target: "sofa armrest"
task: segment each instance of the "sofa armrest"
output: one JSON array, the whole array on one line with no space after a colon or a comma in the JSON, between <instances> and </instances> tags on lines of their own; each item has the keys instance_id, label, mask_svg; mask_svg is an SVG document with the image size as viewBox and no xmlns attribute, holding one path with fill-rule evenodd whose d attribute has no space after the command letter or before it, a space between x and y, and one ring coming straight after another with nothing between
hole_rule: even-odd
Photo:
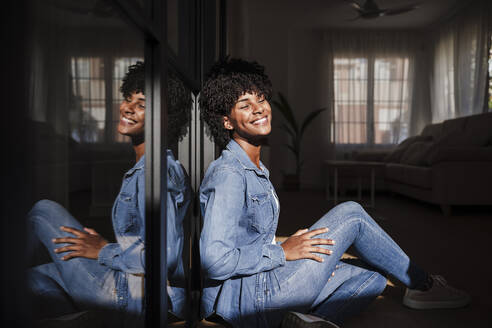
<instances>
[{"instance_id":1,"label":"sofa armrest","mask_svg":"<svg viewBox=\"0 0 492 328\"><path fill-rule=\"evenodd\" d=\"M476 161L481 162L486 161L484 162L492 161L492 147L475 147L469 146L465 147L461 146L455 147L440 147L430 154L428 160L428 164L432 165L436 164L440 162L452 162L457 161L461 162Z\"/></svg>"}]
</instances>

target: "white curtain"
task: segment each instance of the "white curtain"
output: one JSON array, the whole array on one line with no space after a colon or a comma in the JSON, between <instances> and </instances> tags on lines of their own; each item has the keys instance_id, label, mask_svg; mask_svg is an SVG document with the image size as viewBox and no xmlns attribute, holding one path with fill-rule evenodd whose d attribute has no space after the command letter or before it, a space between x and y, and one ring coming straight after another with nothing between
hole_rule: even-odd
<instances>
[{"instance_id":1,"label":"white curtain","mask_svg":"<svg viewBox=\"0 0 492 328\"><path fill-rule=\"evenodd\" d=\"M487 110L485 104L487 79L488 61L490 42L490 4L485 1L481 1L468 8L435 31L433 56L434 62L431 79L432 122L440 122L447 119L480 113Z\"/></svg>"},{"instance_id":2,"label":"white curtain","mask_svg":"<svg viewBox=\"0 0 492 328\"><path fill-rule=\"evenodd\" d=\"M413 109L414 81L417 73L423 71L416 68L416 60L422 44L417 35L410 32L366 31L327 31L324 36L324 48L326 64L326 74L328 78L327 94L331 96L328 102L331 113L331 139L335 143L338 153L356 148L389 146L399 142L413 132L411 113L416 110L430 110L422 106Z\"/></svg>"}]
</instances>

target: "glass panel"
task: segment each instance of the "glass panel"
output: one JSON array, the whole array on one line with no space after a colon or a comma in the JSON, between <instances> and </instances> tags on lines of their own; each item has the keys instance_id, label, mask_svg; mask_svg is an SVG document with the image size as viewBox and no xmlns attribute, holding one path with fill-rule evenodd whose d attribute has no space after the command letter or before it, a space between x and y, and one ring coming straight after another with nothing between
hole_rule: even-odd
<instances>
[{"instance_id":1,"label":"glass panel","mask_svg":"<svg viewBox=\"0 0 492 328\"><path fill-rule=\"evenodd\" d=\"M122 81L131 66L144 59L144 38L119 18L119 12L112 8L111 1L32 1L33 11L30 76L30 109L28 125L31 161L27 173L32 179L27 196L33 210L28 214L29 266L28 282L35 326L51 326L50 321L63 315L78 313L72 318L83 318L85 326L111 322L112 326L129 325L142 321L142 313L144 298L144 263L141 255L144 251L145 194L143 162L140 153L143 137L145 110L143 96L132 91L144 92L145 77L142 73L127 79L130 95L124 102L120 89Z\"/></svg>"},{"instance_id":2,"label":"glass panel","mask_svg":"<svg viewBox=\"0 0 492 328\"><path fill-rule=\"evenodd\" d=\"M198 63L196 60L198 52L196 39L199 37L197 16L198 8L198 2L191 0L167 0L167 41L170 51L169 55L174 63L179 66L181 72L186 74L186 78L195 81L199 81L199 75ZM204 1L203 8L208 7L209 3ZM204 47L203 50L207 50L211 47Z\"/></svg>"},{"instance_id":3,"label":"glass panel","mask_svg":"<svg viewBox=\"0 0 492 328\"><path fill-rule=\"evenodd\" d=\"M489 50L488 71L489 82L488 93L488 107L489 111L492 111L492 45L491 48ZM491 36L491 41L490 43L492 44L492 38Z\"/></svg>"},{"instance_id":4,"label":"glass panel","mask_svg":"<svg viewBox=\"0 0 492 328\"><path fill-rule=\"evenodd\" d=\"M334 87L335 91L334 108L334 123L332 128L335 142L339 144L358 144L367 142L367 138L366 134L367 130L366 126L367 116L367 93L368 83L367 79L368 63L366 58L334 58Z\"/></svg>"},{"instance_id":5,"label":"glass panel","mask_svg":"<svg viewBox=\"0 0 492 328\"><path fill-rule=\"evenodd\" d=\"M397 143L408 136L409 112L408 83L408 72L409 62L408 58L400 57L391 57L387 58L376 58L374 65L374 143L379 144L390 144Z\"/></svg>"},{"instance_id":6,"label":"glass panel","mask_svg":"<svg viewBox=\"0 0 492 328\"><path fill-rule=\"evenodd\" d=\"M173 69L168 71L167 94L168 123L166 133L168 142L167 159L168 170L167 221L167 263L169 307L168 323L177 323L189 318L188 296L192 292L187 288L190 274L189 268L190 258L190 238L192 227L191 203L194 198L190 182L189 172L190 168L189 145L190 141L189 134L191 112L194 105L191 90Z\"/></svg>"}]
</instances>

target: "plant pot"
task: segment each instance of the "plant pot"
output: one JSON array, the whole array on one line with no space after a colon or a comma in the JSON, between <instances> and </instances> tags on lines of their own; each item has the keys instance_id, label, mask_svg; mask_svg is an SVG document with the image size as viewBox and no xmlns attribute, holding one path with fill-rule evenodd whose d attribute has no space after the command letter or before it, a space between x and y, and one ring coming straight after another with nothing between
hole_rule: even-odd
<instances>
[{"instance_id":1,"label":"plant pot","mask_svg":"<svg viewBox=\"0 0 492 328\"><path fill-rule=\"evenodd\" d=\"M295 174L285 174L283 178L283 190L286 191L299 191L300 187L299 175Z\"/></svg>"}]
</instances>

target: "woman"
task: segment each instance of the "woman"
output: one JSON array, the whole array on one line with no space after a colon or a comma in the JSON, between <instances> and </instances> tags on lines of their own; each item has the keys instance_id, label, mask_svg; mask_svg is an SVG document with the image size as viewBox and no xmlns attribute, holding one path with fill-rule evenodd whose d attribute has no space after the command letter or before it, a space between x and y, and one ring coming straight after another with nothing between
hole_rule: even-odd
<instances>
[{"instance_id":1,"label":"woman","mask_svg":"<svg viewBox=\"0 0 492 328\"><path fill-rule=\"evenodd\" d=\"M120 191L114 203L111 215L116 242L110 243L94 230L82 226L61 204L48 200L38 201L28 215L29 233L29 251L33 253L44 245L49 252L51 262L31 268L27 275L36 319L55 317L88 309L118 310L131 314L126 318L120 320L130 327L135 319L138 324L145 307L143 291L145 268L145 111L146 100L144 92L145 80L145 63L138 62L129 67L120 89L124 99L119 106L119 121L117 127L119 134L130 137L135 154L135 165L125 173ZM185 317L186 303L184 287L184 272L181 257L183 241L183 222L191 196L188 176L179 161L175 160L171 151L166 150L168 183L167 202L167 264L169 284L167 289L170 301L170 311L180 317ZM171 71L168 83L169 96L168 103L170 126L167 132L169 139L176 142L185 135L189 117L188 109L191 104L190 93ZM90 313L86 312L80 320L86 320Z\"/></svg>"},{"instance_id":2,"label":"woman","mask_svg":"<svg viewBox=\"0 0 492 328\"><path fill-rule=\"evenodd\" d=\"M469 296L465 293L449 287L441 277L431 276L414 264L398 246L357 203L349 202L336 206L308 229L300 230L282 243L275 243L275 233L278 221L279 203L267 170L260 161L261 140L271 132L272 111L268 101L272 93L272 86L262 67L256 63L235 59L227 59L215 65L203 87L200 100L202 115L216 143L225 147L220 157L209 166L200 189L200 200L204 221L200 241L201 264L205 279L202 301L202 316L207 317L217 315L233 326L254 327L276 327L283 321L283 326L318 327L334 327L349 316L360 311L382 292L386 284L386 275L390 274L408 287L404 300L405 305L418 309L465 306L469 301ZM362 261L354 264L339 260L349 246L353 246Z\"/></svg>"}]
</instances>

